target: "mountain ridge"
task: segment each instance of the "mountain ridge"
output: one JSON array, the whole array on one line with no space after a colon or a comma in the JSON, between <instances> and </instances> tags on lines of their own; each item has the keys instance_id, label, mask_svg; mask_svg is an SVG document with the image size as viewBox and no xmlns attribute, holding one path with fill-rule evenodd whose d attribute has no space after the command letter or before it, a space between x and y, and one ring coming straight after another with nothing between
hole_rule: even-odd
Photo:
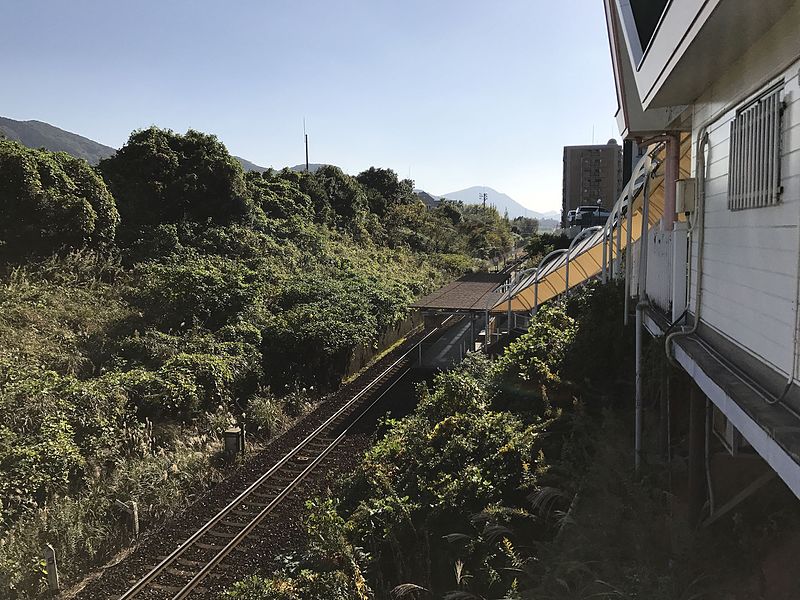
<instances>
[{"instance_id":1,"label":"mountain ridge","mask_svg":"<svg viewBox=\"0 0 800 600\"><path fill-rule=\"evenodd\" d=\"M501 213L507 211L510 218L520 216L537 218L538 219L556 219L560 218L560 211L537 212L524 206L506 194L498 191L488 186L472 186L467 188L443 194L434 195L439 198L444 198L461 201L467 204L478 204L482 203L480 194L487 193L487 204L495 206Z\"/></svg>"},{"instance_id":2,"label":"mountain ridge","mask_svg":"<svg viewBox=\"0 0 800 600\"><path fill-rule=\"evenodd\" d=\"M0 117L0 130L8 139L16 141L27 147L36 148L44 148L50 151L62 151L78 158L84 159L91 164L96 165L101 160L109 157L116 153L115 149L75 133L67 131L42 121L34 120L19 121L5 117Z\"/></svg>"}]
</instances>

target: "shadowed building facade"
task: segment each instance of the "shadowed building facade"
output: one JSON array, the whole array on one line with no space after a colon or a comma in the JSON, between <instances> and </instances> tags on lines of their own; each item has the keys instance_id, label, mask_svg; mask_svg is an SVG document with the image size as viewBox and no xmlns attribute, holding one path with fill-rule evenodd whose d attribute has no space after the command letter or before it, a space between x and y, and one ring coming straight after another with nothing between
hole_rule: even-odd
<instances>
[{"instance_id":1,"label":"shadowed building facade","mask_svg":"<svg viewBox=\"0 0 800 600\"><path fill-rule=\"evenodd\" d=\"M621 192L622 182L622 147L612 138L606 145L564 146L563 166L562 227L566 227L567 214L578 207L589 205L596 206L599 198L604 209L611 209Z\"/></svg>"}]
</instances>

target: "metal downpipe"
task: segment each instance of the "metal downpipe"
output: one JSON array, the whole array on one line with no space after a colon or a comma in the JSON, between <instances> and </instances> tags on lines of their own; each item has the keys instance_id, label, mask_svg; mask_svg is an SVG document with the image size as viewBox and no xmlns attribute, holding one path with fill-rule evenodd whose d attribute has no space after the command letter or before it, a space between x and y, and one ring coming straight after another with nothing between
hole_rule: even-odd
<instances>
[{"instance_id":1,"label":"metal downpipe","mask_svg":"<svg viewBox=\"0 0 800 600\"><path fill-rule=\"evenodd\" d=\"M712 411L710 399L706 398L705 427L704 458L704 464L708 495L709 513L709 517L713 516L715 512L715 498L711 471L710 458L710 448L712 425Z\"/></svg>"},{"instance_id":2,"label":"metal downpipe","mask_svg":"<svg viewBox=\"0 0 800 600\"><path fill-rule=\"evenodd\" d=\"M512 327L511 323L512 319L512 290L516 282L517 282L515 277L512 281L510 277L507 292L508 296L507 315L507 334L509 339L510 339Z\"/></svg>"},{"instance_id":3,"label":"metal downpipe","mask_svg":"<svg viewBox=\"0 0 800 600\"><path fill-rule=\"evenodd\" d=\"M679 134L669 134L666 144L666 158L664 184L664 209L662 219L662 231L673 231L676 218L676 183L680 176L680 147L681 143Z\"/></svg>"},{"instance_id":4,"label":"metal downpipe","mask_svg":"<svg viewBox=\"0 0 800 600\"><path fill-rule=\"evenodd\" d=\"M665 341L665 350L668 359L673 366L679 366L673 355L672 348L674 341L677 337L687 336L696 333L699 326L702 302L702 280L704 245L705 189L705 177L706 165L705 148L708 143L708 133L705 126L700 130L697 142L696 167L696 186L695 221L690 230L693 239L697 233L697 259L695 289L695 309L693 323L689 330L676 331L668 335ZM689 275L691 278L691 260L688 264Z\"/></svg>"},{"instance_id":5,"label":"metal downpipe","mask_svg":"<svg viewBox=\"0 0 800 600\"><path fill-rule=\"evenodd\" d=\"M622 216L620 211L621 207L620 205L617 214L617 224L616 247L615 268L614 270L616 278L619 279L620 275L622 261L621 246Z\"/></svg>"}]
</instances>

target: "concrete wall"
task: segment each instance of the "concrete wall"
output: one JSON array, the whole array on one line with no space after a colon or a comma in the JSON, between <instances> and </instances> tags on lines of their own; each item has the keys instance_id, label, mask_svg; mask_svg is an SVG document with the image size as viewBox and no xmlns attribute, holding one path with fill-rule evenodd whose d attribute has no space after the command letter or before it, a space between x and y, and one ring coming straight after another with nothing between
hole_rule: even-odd
<instances>
[{"instance_id":1,"label":"concrete wall","mask_svg":"<svg viewBox=\"0 0 800 600\"><path fill-rule=\"evenodd\" d=\"M797 26L800 21L800 2L738 61L720 73L693 106L693 141L698 140L701 127L708 126L704 260L703 258L701 316L702 321L747 351L785 374L793 370L792 355L794 335L800 234L800 87L798 83L799 58ZM731 211L727 207L727 197L730 125L737 107L781 77L785 78L784 98L787 106L783 121L782 142L782 200L777 206ZM690 300L691 311L695 312L695 288L697 280L697 236L693 237Z\"/></svg>"},{"instance_id":2,"label":"concrete wall","mask_svg":"<svg viewBox=\"0 0 800 600\"><path fill-rule=\"evenodd\" d=\"M369 364L372 359L407 335L414 329L423 324L423 319L420 311L414 311L405 319L388 328L375 345L363 345L356 348L351 355L349 365L345 376L353 375Z\"/></svg>"}]
</instances>

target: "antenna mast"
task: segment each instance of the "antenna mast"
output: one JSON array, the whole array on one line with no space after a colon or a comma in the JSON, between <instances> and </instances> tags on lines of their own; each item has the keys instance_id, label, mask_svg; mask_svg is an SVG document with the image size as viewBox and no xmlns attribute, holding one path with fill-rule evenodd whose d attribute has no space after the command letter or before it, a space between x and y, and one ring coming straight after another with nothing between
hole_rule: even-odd
<instances>
[{"instance_id":1,"label":"antenna mast","mask_svg":"<svg viewBox=\"0 0 800 600\"><path fill-rule=\"evenodd\" d=\"M308 140L308 136L306 132L306 127L305 118L303 118L304 138L305 144L306 172L309 172L309 157Z\"/></svg>"}]
</instances>

